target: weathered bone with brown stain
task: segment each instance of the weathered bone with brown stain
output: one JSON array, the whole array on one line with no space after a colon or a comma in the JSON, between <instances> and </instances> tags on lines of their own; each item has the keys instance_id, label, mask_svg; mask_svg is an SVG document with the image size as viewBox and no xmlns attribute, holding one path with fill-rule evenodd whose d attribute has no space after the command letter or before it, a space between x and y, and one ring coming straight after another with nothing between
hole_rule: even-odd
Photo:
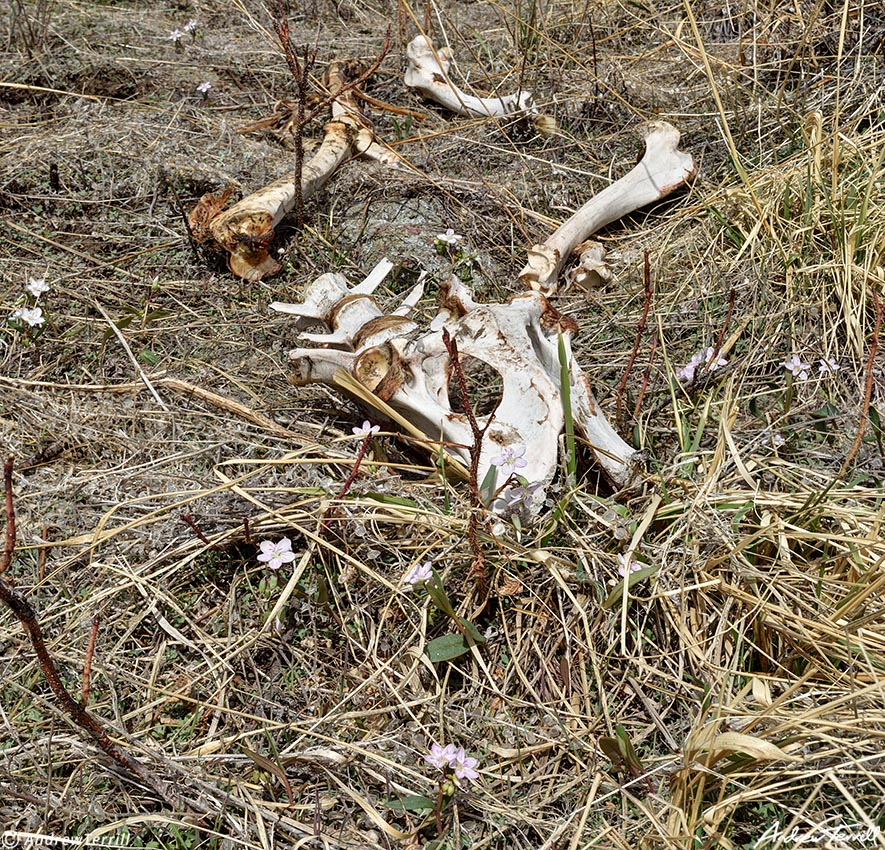
<instances>
[{"instance_id":1,"label":"weathered bone with brown stain","mask_svg":"<svg viewBox=\"0 0 885 850\"><path fill-rule=\"evenodd\" d=\"M404 79L406 86L416 89L421 95L456 113L484 117L500 117L533 110L533 98L531 92L519 91L514 94L485 98L466 94L451 81L449 73L453 57L452 49L446 46L436 51L425 36L419 35L406 46L409 63Z\"/></svg>"},{"instance_id":2,"label":"weathered bone with brown stain","mask_svg":"<svg viewBox=\"0 0 885 850\"><path fill-rule=\"evenodd\" d=\"M680 134L676 128L664 121L654 121L645 126L646 153L632 170L590 199L543 243L530 247L528 262L520 273L520 279L530 288L549 294L556 293L560 272L575 248L604 226L644 206L662 198L694 179L696 168L691 155L678 150Z\"/></svg>"},{"instance_id":3,"label":"weathered bone with brown stain","mask_svg":"<svg viewBox=\"0 0 885 850\"><path fill-rule=\"evenodd\" d=\"M251 281L257 281L280 270L281 266L268 252L277 225L293 208L296 202L298 174L293 171L241 200L225 211L221 211L229 192L219 197L211 193L203 196L189 217L191 228L198 241L214 244L228 253L228 265L233 274ZM341 93L332 101L332 120L325 125L322 143L311 159L303 165L301 177L301 194L305 199L320 189L344 160L359 154L368 156L388 165L399 164L398 156L378 143L359 111L352 91L341 92L344 87L340 62L332 62L327 71L328 91Z\"/></svg>"},{"instance_id":4,"label":"weathered bone with brown stain","mask_svg":"<svg viewBox=\"0 0 885 850\"><path fill-rule=\"evenodd\" d=\"M561 332L569 368L571 403L576 430L584 435L600 467L619 488L630 484L640 467L640 455L619 437L599 408L586 377L571 354L570 339L577 325L554 310L542 293L520 293L505 304L479 304L455 277L443 288L440 313L424 331L406 315L421 294L415 289L396 312L385 316L370 295L388 269L386 262L360 285L350 288L340 275L325 274L309 286L302 304L271 304L274 309L315 322L321 319L330 329L330 334L301 336L342 348L297 349L289 353L297 381L335 384L336 371L344 369L367 390L417 427L434 446L441 437L449 453L462 462L469 463L469 448L473 438L465 414L451 410L449 391L452 367L442 334L443 326L457 342L460 356L479 359L501 375L502 396L492 416L477 417L481 429L492 420L483 437L478 478L483 481L495 458L518 446L524 446L527 465L517 473L539 487L532 507L536 513L557 467L559 439L564 423L558 341ZM503 487L508 476L499 471L496 486Z\"/></svg>"}]
</instances>

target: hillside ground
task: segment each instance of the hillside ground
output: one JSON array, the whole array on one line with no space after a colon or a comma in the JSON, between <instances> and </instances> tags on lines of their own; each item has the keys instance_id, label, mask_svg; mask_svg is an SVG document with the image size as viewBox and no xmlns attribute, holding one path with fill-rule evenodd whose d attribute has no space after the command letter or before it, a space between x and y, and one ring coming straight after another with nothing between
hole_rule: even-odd
<instances>
[{"instance_id":1,"label":"hillside ground","mask_svg":"<svg viewBox=\"0 0 885 850\"><path fill-rule=\"evenodd\" d=\"M183 219L202 194L229 186L244 195L292 168L293 140L269 128L245 134L294 89L272 29L277 5L225 0L13 0L0 24L0 448L13 456L18 545L8 577L34 606L65 684L77 696L87 655L93 658L88 708L127 751L194 805L176 807L116 768L57 706L17 618L0 611L0 823L13 847L23 833L116 842L123 847L557 848L882 847L885 650L881 320L885 281L885 10L880 2L807 0L526 0L415 5L391 0L289 3L285 9L295 44L316 46L318 72L334 57L372 62L390 29L390 48L365 93L418 115L367 106L377 134L417 168L399 175L353 160L308 205L304 229L280 232L283 272L253 285L234 278L220 260L190 246ZM367 414L331 388L291 386L286 355L298 332L267 304L293 300L316 275L337 270L356 283L385 255L398 265L381 298L389 303L423 268L430 283L417 314L432 318L437 288L453 270L435 237L449 228L466 237L460 262L480 301L514 295L527 248L637 161L642 121L659 118L677 125L700 170L694 186L601 232L615 279L601 289L565 291L555 306L580 324L574 347L606 411L647 458L646 475L631 492L613 493L580 452L577 484L560 475L536 524L481 538L493 593L475 623L487 642L454 660L433 662L424 649L453 628L426 592L403 584L410 568L430 560L460 615L472 616L467 491L392 428L375 438L346 497L335 499L361 445L351 432ZM405 44L421 30L456 52L456 81L477 93L530 89L556 129L545 136L530 123L457 118L404 87ZM434 742L464 747L479 775L451 793L425 758ZM259 542L289 538L296 559L273 572L257 559ZM728 363L685 384L676 371L712 345ZM631 551L643 571L624 593L617 558ZM646 251L654 292L644 328ZM86 650L94 616L100 618L94 653ZM319 139L324 115L305 134Z\"/></svg>"}]
</instances>

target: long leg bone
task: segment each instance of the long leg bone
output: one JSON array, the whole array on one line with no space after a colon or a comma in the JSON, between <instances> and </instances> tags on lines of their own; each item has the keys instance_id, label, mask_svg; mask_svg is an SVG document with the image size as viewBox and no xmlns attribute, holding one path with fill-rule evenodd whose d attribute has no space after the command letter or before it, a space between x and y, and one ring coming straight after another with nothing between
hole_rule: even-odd
<instances>
[{"instance_id":1,"label":"long leg bone","mask_svg":"<svg viewBox=\"0 0 885 850\"><path fill-rule=\"evenodd\" d=\"M224 212L220 211L227 196L204 195L190 215L190 225L198 241L209 242L228 252L228 266L233 273L248 280L257 281L280 270L281 266L268 252L277 225L293 208L296 202L298 174L292 171L243 199ZM320 189L344 160L356 154L365 154L388 164L397 163L398 157L378 143L360 115L352 91L344 91L332 101L332 120L325 125L323 141L315 154L303 167L300 177L302 199L307 197ZM344 87L340 63L331 63L327 73L328 89L333 92L341 92Z\"/></svg>"},{"instance_id":2,"label":"long leg bone","mask_svg":"<svg viewBox=\"0 0 885 850\"><path fill-rule=\"evenodd\" d=\"M499 117L532 110L533 100L531 92L521 91L506 96L482 98L466 94L451 81L449 75L453 54L450 48L446 47L435 50L425 36L419 35L410 42L407 48L409 64L404 77L405 85L416 90L423 96L440 104L455 113L486 117L490 116Z\"/></svg>"},{"instance_id":3,"label":"long leg bone","mask_svg":"<svg viewBox=\"0 0 885 850\"><path fill-rule=\"evenodd\" d=\"M646 205L662 198L694 178L696 170L692 156L678 150L680 132L667 122L657 121L645 125L646 151L639 163L628 173L593 197L565 222L543 243L530 247L528 262L520 273L520 279L531 288L549 294L556 292L560 272L575 248L604 226Z\"/></svg>"}]
</instances>

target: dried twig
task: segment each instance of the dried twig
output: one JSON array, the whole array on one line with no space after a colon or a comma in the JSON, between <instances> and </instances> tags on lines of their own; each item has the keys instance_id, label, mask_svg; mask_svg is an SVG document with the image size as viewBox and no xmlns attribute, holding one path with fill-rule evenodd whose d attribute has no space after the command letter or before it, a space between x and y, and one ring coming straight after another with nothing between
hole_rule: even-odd
<instances>
[{"instance_id":1,"label":"dried twig","mask_svg":"<svg viewBox=\"0 0 885 850\"><path fill-rule=\"evenodd\" d=\"M89 640L87 646L83 670L81 694L81 705L85 708L88 703L91 681L91 670L95 647L100 624L100 616L96 613L93 617Z\"/></svg>"},{"instance_id":2,"label":"dried twig","mask_svg":"<svg viewBox=\"0 0 885 850\"><path fill-rule=\"evenodd\" d=\"M293 182L295 200L293 208L296 229L301 230L304 218L304 198L301 178L304 159L304 129L310 122L335 100L361 85L378 69L390 46L390 29L388 28L383 46L370 68L355 79L346 83L340 88L331 92L317 103L308 114L307 110L310 99L310 75L316 60L317 51L304 46L300 59L292 45L290 31L282 5L278 3L278 15L273 24L291 74L296 84L295 116L291 129L294 140L294 172L297 178Z\"/></svg>"},{"instance_id":3,"label":"dried twig","mask_svg":"<svg viewBox=\"0 0 885 850\"><path fill-rule=\"evenodd\" d=\"M6 573L11 563L15 546L16 534L12 484L12 476L14 459L11 454L4 464L3 477L4 483L6 519L5 539L3 556L0 562L0 576Z\"/></svg>"},{"instance_id":4,"label":"dried twig","mask_svg":"<svg viewBox=\"0 0 885 850\"><path fill-rule=\"evenodd\" d=\"M48 652L35 610L25 596L13 587L7 579L0 578L0 599L20 621L29 638L37 657L39 665L54 696L64 713L91 737L96 744L122 768L156 793L169 804L177 807L181 804L176 795L154 776L148 767L129 754L111 739L100 722L88 712L69 692L63 684L54 661ZM4 465L4 482L6 513L6 528L3 558L0 564L0 576L8 569L11 563L15 545L15 519L12 488L12 477L14 458L10 454Z\"/></svg>"}]
</instances>

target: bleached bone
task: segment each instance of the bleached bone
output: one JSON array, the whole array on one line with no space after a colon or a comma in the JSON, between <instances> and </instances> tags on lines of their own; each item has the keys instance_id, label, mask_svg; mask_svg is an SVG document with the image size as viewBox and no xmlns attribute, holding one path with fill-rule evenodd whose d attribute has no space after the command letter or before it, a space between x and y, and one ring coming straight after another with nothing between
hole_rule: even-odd
<instances>
[{"instance_id":1,"label":"bleached bone","mask_svg":"<svg viewBox=\"0 0 885 850\"><path fill-rule=\"evenodd\" d=\"M587 241L576 247L575 252L579 254L579 260L577 266L570 270L568 276L571 283L587 288L597 288L611 282L614 276L609 266L605 261L605 249L599 242Z\"/></svg>"},{"instance_id":2,"label":"bleached bone","mask_svg":"<svg viewBox=\"0 0 885 850\"><path fill-rule=\"evenodd\" d=\"M433 444L441 437L451 455L466 465L473 437L465 415L451 410L448 392L453 370L443 338L441 324L457 342L460 357L472 357L487 364L502 377L502 397L493 415L476 417L481 428L491 421L482 441L478 480L484 480L493 460L509 449L524 445L527 465L517 471L531 483L540 485L533 501L535 513L543 502L543 493L556 471L559 439L564 423L558 340L561 332L569 369L572 410L576 430L585 436L596 459L608 477L619 487L628 486L640 467L640 455L619 437L599 408L586 378L571 354L570 339L577 325L553 309L544 295L535 291L518 295L505 304L478 304L466 287L454 277L441 291L441 310L431 329L420 331L415 323L394 314L383 317L403 322L383 329L374 309L366 309L364 285L348 288L338 275L324 275L311 284L301 304L271 306L286 313L316 321L320 317L332 331L336 343L352 339L352 349L297 349L289 353L297 381L334 384L337 370L346 370L367 390L419 428ZM350 303L360 304L368 323L360 330L339 334L343 314ZM504 486L506 477L499 469L495 486ZM330 304L332 292L340 295L338 302Z\"/></svg>"},{"instance_id":3,"label":"bleached bone","mask_svg":"<svg viewBox=\"0 0 885 850\"><path fill-rule=\"evenodd\" d=\"M332 329L330 333L301 333L300 338L313 343L353 349L381 345L393 336L409 333L418 325L406 317L423 295L424 271L399 307L390 314L385 314L371 295L393 267L393 263L383 258L362 283L350 288L344 277L335 273L327 273L316 279L309 288L304 302L294 303L273 302L269 305L271 309L294 316L309 323L323 322Z\"/></svg>"},{"instance_id":4,"label":"bleached bone","mask_svg":"<svg viewBox=\"0 0 885 850\"><path fill-rule=\"evenodd\" d=\"M445 47L436 50L425 36L419 35L412 40L406 48L409 64L404 77L405 85L416 90L426 98L434 101L456 113L484 117L488 116L499 117L527 111L534 111L532 92L520 91L510 95L483 98L466 94L451 81L449 75L453 54L451 48Z\"/></svg>"},{"instance_id":5,"label":"bleached bone","mask_svg":"<svg viewBox=\"0 0 885 850\"><path fill-rule=\"evenodd\" d=\"M647 123L644 128L646 151L639 163L629 172L593 197L565 222L543 243L530 247L528 262L518 276L530 288L549 294L556 293L560 271L576 247L604 226L644 206L662 198L694 178L696 169L692 156L678 150L680 132L664 120Z\"/></svg>"},{"instance_id":6,"label":"bleached bone","mask_svg":"<svg viewBox=\"0 0 885 850\"><path fill-rule=\"evenodd\" d=\"M294 171L281 177L222 212L228 193L221 196L205 194L189 217L191 228L197 241L210 243L228 252L228 267L236 275L252 282L280 271L281 264L267 252L274 235L274 229L296 204L298 174ZM338 93L332 104L332 120L325 125L322 143L311 159L303 165L300 177L302 198L306 198L320 189L344 160L359 154L368 156L388 165L399 164L399 157L377 142L360 113L352 91L344 91L341 63L333 61L327 71L327 86L329 91Z\"/></svg>"}]
</instances>

